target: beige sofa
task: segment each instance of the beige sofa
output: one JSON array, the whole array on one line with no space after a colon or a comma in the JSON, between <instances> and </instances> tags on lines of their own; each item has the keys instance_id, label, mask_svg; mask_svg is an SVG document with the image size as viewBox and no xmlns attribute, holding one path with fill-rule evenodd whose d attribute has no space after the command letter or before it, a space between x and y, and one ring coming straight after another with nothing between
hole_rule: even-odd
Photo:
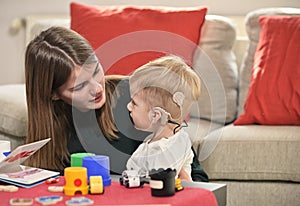
<instances>
[{"instance_id":1,"label":"beige sofa","mask_svg":"<svg viewBox=\"0 0 300 206\"><path fill-rule=\"evenodd\" d=\"M254 11L249 13L245 20L247 31L250 36L250 41L237 36L237 23L226 17L214 15L207 15L202 31L199 48L195 54L194 62L195 68L202 68L198 72L204 83L201 97L197 105L193 108L187 129L191 136L194 147L198 153L199 160L209 176L211 182L227 183L227 206L241 205L245 206L264 205L300 205L300 156L298 152L300 147L300 126L267 126L259 125L233 126L233 122L242 112L250 80L250 72L252 67L254 54L259 36L258 16L272 14L279 15L300 15L300 9L267 8ZM24 84L17 85L6 85L0 86L0 139L11 140L12 148L24 143L27 117L24 88ZM50 19L46 18L35 22L29 30L30 38L40 31L52 25L69 26L69 19Z\"/></svg>"},{"instance_id":2,"label":"beige sofa","mask_svg":"<svg viewBox=\"0 0 300 206\"><path fill-rule=\"evenodd\" d=\"M199 156L201 160L201 164L209 175L210 181L224 183L227 185L227 205L245 205L249 206L260 205L300 205L300 156L299 152L300 144L300 126L272 126L256 125L234 126L228 123L226 126L211 132L203 139L199 145ZM259 39L260 29L258 21L259 16L266 15L299 15L300 9L271 9L262 9L251 12L246 16L245 22L247 31L250 41L240 68L239 83L237 88L239 96L238 103L237 115L242 113L250 81L250 72L253 64L254 54ZM219 141L212 153L206 158L208 151L202 150L215 146L215 141ZM204 157L202 158L201 152L203 152Z\"/></svg>"}]
</instances>

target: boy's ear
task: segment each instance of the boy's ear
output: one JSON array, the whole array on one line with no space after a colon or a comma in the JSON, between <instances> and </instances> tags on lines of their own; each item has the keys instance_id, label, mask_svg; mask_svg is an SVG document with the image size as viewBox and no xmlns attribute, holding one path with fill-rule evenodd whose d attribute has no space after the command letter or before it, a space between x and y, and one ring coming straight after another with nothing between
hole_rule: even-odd
<instances>
[{"instance_id":1,"label":"boy's ear","mask_svg":"<svg viewBox=\"0 0 300 206\"><path fill-rule=\"evenodd\" d=\"M150 113L150 117L149 118L152 123L158 123L156 122L160 121L162 113L161 115L161 111L155 108L153 108L152 110L151 108L149 115Z\"/></svg>"},{"instance_id":2,"label":"boy's ear","mask_svg":"<svg viewBox=\"0 0 300 206\"><path fill-rule=\"evenodd\" d=\"M155 107L152 109L153 113L153 121L158 122L159 120L161 124L166 124L168 119L168 114L167 116L166 111L159 107Z\"/></svg>"}]
</instances>

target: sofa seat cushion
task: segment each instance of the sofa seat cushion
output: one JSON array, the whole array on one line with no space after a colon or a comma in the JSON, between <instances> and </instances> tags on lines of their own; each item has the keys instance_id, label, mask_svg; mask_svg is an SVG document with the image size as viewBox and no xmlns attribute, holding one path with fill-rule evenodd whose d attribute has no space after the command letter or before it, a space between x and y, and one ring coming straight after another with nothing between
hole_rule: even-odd
<instances>
[{"instance_id":1,"label":"sofa seat cushion","mask_svg":"<svg viewBox=\"0 0 300 206\"><path fill-rule=\"evenodd\" d=\"M208 141L216 135L220 135L219 142L214 150L207 159L200 163L208 174L210 178L218 180L222 179L239 180L268 180L291 181L300 182L300 158L299 154L300 142L300 126L265 126L259 125L233 126L232 124L221 128L222 132L214 131L207 136L205 141Z\"/></svg>"},{"instance_id":2,"label":"sofa seat cushion","mask_svg":"<svg viewBox=\"0 0 300 206\"><path fill-rule=\"evenodd\" d=\"M2 133L11 135L19 137L25 137L26 133L27 125L27 110L25 90L25 84L12 84L10 85L4 85L0 86L0 109L1 107L0 114L0 132Z\"/></svg>"},{"instance_id":3,"label":"sofa seat cushion","mask_svg":"<svg viewBox=\"0 0 300 206\"><path fill-rule=\"evenodd\" d=\"M191 117L188 121L187 124L188 125L187 128L184 128L187 133L188 133L191 140L193 146L196 152L199 150L199 147L203 141L204 137L210 133L211 132L222 127L224 125L222 124L216 123L202 119L196 118Z\"/></svg>"}]
</instances>

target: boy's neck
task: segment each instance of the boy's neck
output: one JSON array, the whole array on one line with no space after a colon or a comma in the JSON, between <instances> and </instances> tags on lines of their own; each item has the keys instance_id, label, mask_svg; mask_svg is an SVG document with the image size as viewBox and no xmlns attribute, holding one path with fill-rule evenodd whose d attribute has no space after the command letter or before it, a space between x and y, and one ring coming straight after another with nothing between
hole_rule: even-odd
<instances>
[{"instance_id":1,"label":"boy's neck","mask_svg":"<svg viewBox=\"0 0 300 206\"><path fill-rule=\"evenodd\" d=\"M154 132L153 133L153 137L149 143L157 141L163 138L168 138L173 136L174 134L173 132L175 127L174 125L166 124L162 129L162 130Z\"/></svg>"}]
</instances>

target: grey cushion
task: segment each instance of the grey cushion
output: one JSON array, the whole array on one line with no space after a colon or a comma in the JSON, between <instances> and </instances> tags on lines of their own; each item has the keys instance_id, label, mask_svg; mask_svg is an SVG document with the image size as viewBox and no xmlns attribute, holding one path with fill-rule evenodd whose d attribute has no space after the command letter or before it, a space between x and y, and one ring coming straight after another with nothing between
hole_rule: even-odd
<instances>
[{"instance_id":1,"label":"grey cushion","mask_svg":"<svg viewBox=\"0 0 300 206\"><path fill-rule=\"evenodd\" d=\"M27 25L26 30L26 43L27 43L33 39L41 32L51 27L52 26L60 26L68 28L70 27L70 20L65 16L61 16L61 18L58 18L57 15L55 20L52 16L52 18L49 16L29 16L26 18L26 22L30 25Z\"/></svg>"},{"instance_id":2,"label":"grey cushion","mask_svg":"<svg viewBox=\"0 0 300 206\"><path fill-rule=\"evenodd\" d=\"M213 15L207 15L206 20L203 26L199 46L200 46L195 53L194 58L194 68L199 75L202 81L201 95L197 105L192 109L191 114L192 117L198 117L220 123L229 122L233 121L236 118L237 104L238 70L234 54L232 50L236 37L236 30L234 24L229 18Z\"/></svg>"},{"instance_id":3,"label":"grey cushion","mask_svg":"<svg viewBox=\"0 0 300 206\"><path fill-rule=\"evenodd\" d=\"M25 84L13 84L11 85L4 85L0 86L0 131L3 133L19 137L23 137L26 135L27 123L27 110L25 90Z\"/></svg>"}]
</instances>

